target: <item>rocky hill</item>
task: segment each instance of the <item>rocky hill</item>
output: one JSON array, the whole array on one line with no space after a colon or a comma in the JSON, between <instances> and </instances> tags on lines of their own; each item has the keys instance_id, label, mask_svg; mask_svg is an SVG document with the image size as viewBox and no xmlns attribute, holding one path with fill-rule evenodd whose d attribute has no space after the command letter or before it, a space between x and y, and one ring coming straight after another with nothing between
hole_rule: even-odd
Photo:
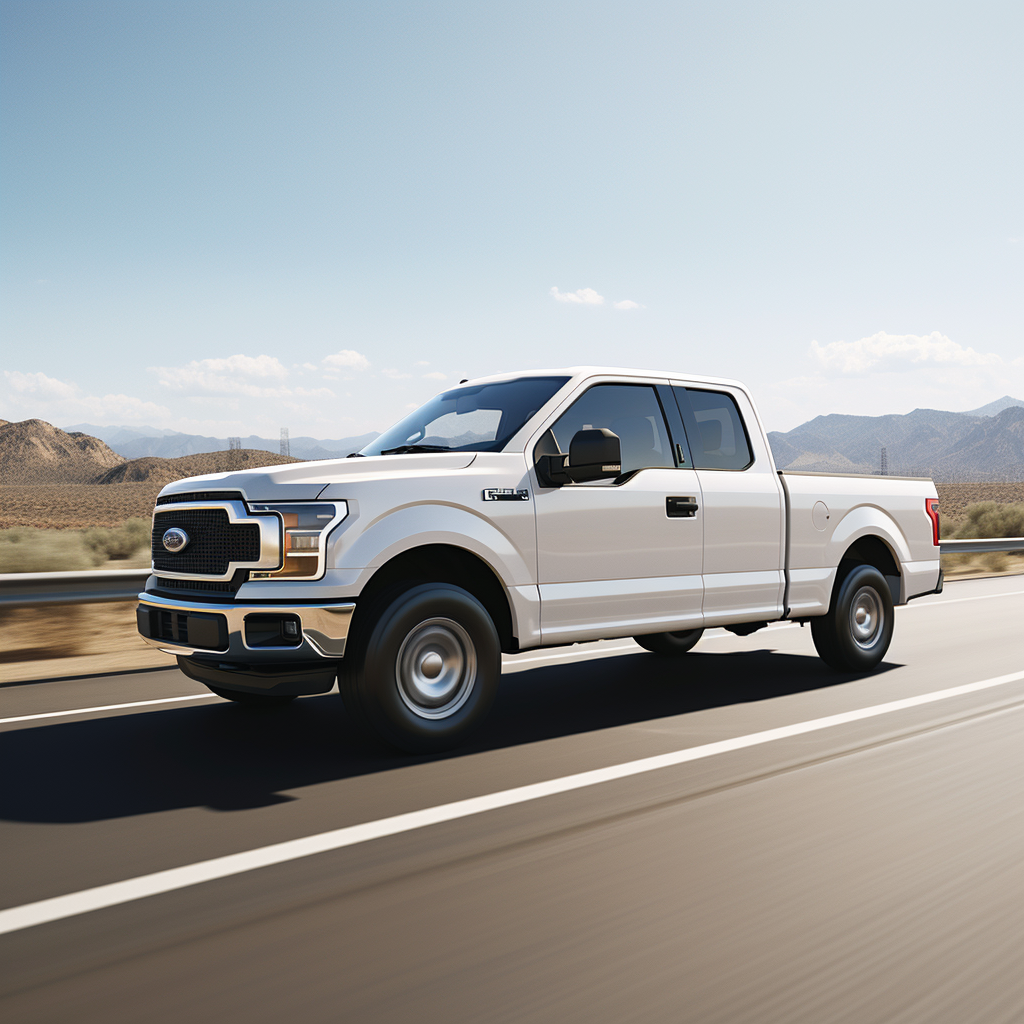
<instances>
[{"instance_id":1,"label":"rocky hill","mask_svg":"<svg viewBox=\"0 0 1024 1024\"><path fill-rule=\"evenodd\" d=\"M889 474L926 475L946 481L1024 480L1024 407L1019 403L1005 405L995 416L919 409L908 414L868 417L841 415L820 416L785 433L773 432L768 435L776 461L780 469L828 472L879 473L882 446L886 448Z\"/></svg>"},{"instance_id":2,"label":"rocky hill","mask_svg":"<svg viewBox=\"0 0 1024 1024\"><path fill-rule=\"evenodd\" d=\"M103 442L94 437L78 432L68 433L38 418L19 422L0 421L0 479L6 484L66 483L85 483L93 480L100 474L125 462L124 457L114 452Z\"/></svg>"},{"instance_id":3,"label":"rocky hill","mask_svg":"<svg viewBox=\"0 0 1024 1024\"><path fill-rule=\"evenodd\" d=\"M301 460L263 451L242 449L192 455L171 459L155 457L146 457L123 462L96 478L95 482L99 484L136 483L142 482L163 485L182 478L213 473L227 472L301 461Z\"/></svg>"}]
</instances>

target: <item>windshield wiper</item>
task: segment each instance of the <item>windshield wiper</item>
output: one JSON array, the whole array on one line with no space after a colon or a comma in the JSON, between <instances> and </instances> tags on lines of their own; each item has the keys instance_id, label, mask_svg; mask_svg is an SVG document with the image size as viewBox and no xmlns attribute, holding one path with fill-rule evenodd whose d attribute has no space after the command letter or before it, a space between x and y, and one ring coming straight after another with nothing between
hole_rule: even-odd
<instances>
[{"instance_id":1,"label":"windshield wiper","mask_svg":"<svg viewBox=\"0 0 1024 1024\"><path fill-rule=\"evenodd\" d=\"M353 452L348 455L344 458L366 457L360 452Z\"/></svg>"},{"instance_id":2,"label":"windshield wiper","mask_svg":"<svg viewBox=\"0 0 1024 1024\"><path fill-rule=\"evenodd\" d=\"M447 446L423 444L410 444L382 450L379 454L384 455L415 453L447 452L453 450Z\"/></svg>"}]
</instances>

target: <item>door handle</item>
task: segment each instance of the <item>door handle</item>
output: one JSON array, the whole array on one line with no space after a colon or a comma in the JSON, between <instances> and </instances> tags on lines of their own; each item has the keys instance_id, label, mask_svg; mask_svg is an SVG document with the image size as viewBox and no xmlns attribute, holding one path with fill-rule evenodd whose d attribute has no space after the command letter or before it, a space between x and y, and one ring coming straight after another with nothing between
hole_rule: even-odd
<instances>
[{"instance_id":1,"label":"door handle","mask_svg":"<svg viewBox=\"0 0 1024 1024\"><path fill-rule=\"evenodd\" d=\"M671 496L666 498L666 513L668 517L687 518L695 517L696 512L699 507L695 497L689 497Z\"/></svg>"}]
</instances>

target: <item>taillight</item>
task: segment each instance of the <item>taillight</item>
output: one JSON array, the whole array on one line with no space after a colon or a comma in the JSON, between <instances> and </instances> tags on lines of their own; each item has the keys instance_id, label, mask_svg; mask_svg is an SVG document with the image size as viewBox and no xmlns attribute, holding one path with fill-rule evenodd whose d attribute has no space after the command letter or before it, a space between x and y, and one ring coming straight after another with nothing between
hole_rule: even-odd
<instances>
[{"instance_id":1,"label":"taillight","mask_svg":"<svg viewBox=\"0 0 1024 1024\"><path fill-rule=\"evenodd\" d=\"M933 537L933 545L939 546L940 542L939 503L938 499L926 499L925 506L926 512L932 523Z\"/></svg>"}]
</instances>

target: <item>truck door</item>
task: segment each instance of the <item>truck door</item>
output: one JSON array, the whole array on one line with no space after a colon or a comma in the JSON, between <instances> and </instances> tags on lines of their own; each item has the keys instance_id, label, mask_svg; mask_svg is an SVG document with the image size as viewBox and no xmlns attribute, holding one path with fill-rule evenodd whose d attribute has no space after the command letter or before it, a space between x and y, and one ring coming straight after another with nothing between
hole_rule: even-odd
<instances>
[{"instance_id":1,"label":"truck door","mask_svg":"<svg viewBox=\"0 0 1024 1024\"><path fill-rule=\"evenodd\" d=\"M535 488L542 640L548 643L696 628L702 625L702 525L700 484L681 444L678 451L670 438L658 390L653 385L609 384L593 385L552 424L535 448L535 455L565 453L577 430L607 427L620 437L623 473L618 479ZM665 400L671 402L670 390L664 387Z\"/></svg>"},{"instance_id":2,"label":"truck door","mask_svg":"<svg viewBox=\"0 0 1024 1024\"><path fill-rule=\"evenodd\" d=\"M673 390L684 423L693 461L701 488L704 514L703 609L706 626L778 618L782 613L784 582L784 510L781 489L762 434L757 428L754 410L744 394L698 386L681 386L673 382ZM753 429L746 428L745 415Z\"/></svg>"}]
</instances>

